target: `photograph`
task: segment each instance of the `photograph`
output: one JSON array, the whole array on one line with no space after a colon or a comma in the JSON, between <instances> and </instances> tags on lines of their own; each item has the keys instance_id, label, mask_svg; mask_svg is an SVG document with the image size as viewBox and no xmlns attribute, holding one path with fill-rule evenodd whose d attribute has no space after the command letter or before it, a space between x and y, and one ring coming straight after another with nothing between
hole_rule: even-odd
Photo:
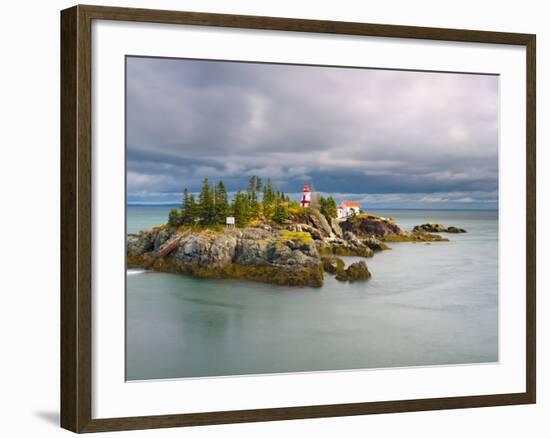
<instances>
[{"instance_id":1,"label":"photograph","mask_svg":"<svg viewBox=\"0 0 550 438\"><path fill-rule=\"evenodd\" d=\"M126 380L168 379L494 363L499 361L498 239L499 235L499 76L495 74L358 68L354 67L126 56Z\"/></svg>"}]
</instances>

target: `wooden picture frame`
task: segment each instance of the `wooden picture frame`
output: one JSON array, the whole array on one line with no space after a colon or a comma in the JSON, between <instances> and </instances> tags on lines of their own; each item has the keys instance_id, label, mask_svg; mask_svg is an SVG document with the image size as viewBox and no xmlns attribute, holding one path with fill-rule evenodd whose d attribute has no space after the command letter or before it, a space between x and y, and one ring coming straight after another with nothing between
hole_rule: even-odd
<instances>
[{"instance_id":1,"label":"wooden picture frame","mask_svg":"<svg viewBox=\"0 0 550 438\"><path fill-rule=\"evenodd\" d=\"M311 20L283 18L88 6L76 6L61 12L61 426L76 433L280 420L479 407L536 403L536 301L535 194L536 174L535 139L536 81L535 77L536 35L526 34ZM166 415L92 419L92 275L91 271L92 223L91 206L92 202L91 109L92 105L91 74L92 65L91 28L92 20L108 20L303 32L498 44L524 46L526 50L526 134L527 172L526 299L526 391L519 393L325 405Z\"/></svg>"}]
</instances>

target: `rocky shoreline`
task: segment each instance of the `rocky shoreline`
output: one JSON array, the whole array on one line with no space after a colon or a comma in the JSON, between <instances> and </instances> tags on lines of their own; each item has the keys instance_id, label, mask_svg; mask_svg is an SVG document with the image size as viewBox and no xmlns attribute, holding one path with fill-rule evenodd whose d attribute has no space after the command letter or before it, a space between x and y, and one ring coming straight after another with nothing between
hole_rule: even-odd
<instances>
[{"instance_id":1,"label":"rocky shoreline","mask_svg":"<svg viewBox=\"0 0 550 438\"><path fill-rule=\"evenodd\" d=\"M142 268L159 272L173 272L205 278L237 278L281 285L319 287L323 285L324 273L333 274L338 281L364 281L371 277L366 261L355 262L346 268L339 256L373 257L376 252L390 249L386 242L437 242L449 240L432 232L466 232L455 227L444 227L439 224L424 224L407 231L391 219L365 214L341 221L334 219L328 221L318 210L310 209L291 218L286 224L275 227L269 224L261 223L244 228L222 227L215 229L186 226L172 227L165 224L127 235L127 268Z\"/></svg>"}]
</instances>

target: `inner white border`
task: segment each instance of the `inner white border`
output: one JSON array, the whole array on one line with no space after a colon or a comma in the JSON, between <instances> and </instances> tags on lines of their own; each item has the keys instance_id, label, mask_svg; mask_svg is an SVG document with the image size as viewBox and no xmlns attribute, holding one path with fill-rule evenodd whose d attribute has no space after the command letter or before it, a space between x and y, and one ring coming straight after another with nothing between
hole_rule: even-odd
<instances>
[{"instance_id":1,"label":"inner white border","mask_svg":"<svg viewBox=\"0 0 550 438\"><path fill-rule=\"evenodd\" d=\"M93 217L93 320L92 325L93 351L93 418L148 415L358 402L504 393L525 391L525 210L526 206L525 105L525 48L515 46L308 34L276 31L262 31L106 21L94 21L92 27ZM375 67L447 71L499 73L500 77L500 255L499 295L500 333L500 360L498 364L323 372L255 376L124 382L125 248L125 182L124 113L125 55L180 57Z\"/></svg>"}]
</instances>

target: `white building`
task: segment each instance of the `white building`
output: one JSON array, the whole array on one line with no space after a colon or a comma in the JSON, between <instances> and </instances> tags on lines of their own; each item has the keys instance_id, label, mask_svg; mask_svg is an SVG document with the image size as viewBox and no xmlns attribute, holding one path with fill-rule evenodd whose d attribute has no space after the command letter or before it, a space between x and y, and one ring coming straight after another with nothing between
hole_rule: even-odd
<instances>
[{"instance_id":1,"label":"white building","mask_svg":"<svg viewBox=\"0 0 550 438\"><path fill-rule=\"evenodd\" d=\"M337 208L337 217L340 219L345 218L356 215L360 213L360 203L353 201L342 201Z\"/></svg>"}]
</instances>

